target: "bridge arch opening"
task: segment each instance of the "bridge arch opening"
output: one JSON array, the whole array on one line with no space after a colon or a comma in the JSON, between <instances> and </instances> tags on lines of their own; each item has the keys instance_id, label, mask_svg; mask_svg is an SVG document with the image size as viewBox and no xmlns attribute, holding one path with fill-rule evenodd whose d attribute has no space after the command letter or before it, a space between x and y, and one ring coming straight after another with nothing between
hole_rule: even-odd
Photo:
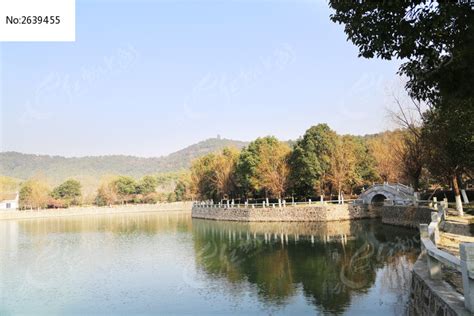
<instances>
[{"instance_id":1,"label":"bridge arch opening","mask_svg":"<svg viewBox=\"0 0 474 316\"><path fill-rule=\"evenodd\" d=\"M371 202L372 205L382 205L384 204L384 200L388 198L385 195L381 194L377 194L373 196Z\"/></svg>"}]
</instances>

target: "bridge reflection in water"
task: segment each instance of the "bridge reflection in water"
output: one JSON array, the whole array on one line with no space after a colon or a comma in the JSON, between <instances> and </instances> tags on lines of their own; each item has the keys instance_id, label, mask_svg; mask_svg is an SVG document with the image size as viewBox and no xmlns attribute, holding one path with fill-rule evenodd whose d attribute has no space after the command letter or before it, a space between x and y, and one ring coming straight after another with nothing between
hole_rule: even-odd
<instances>
[{"instance_id":1,"label":"bridge reflection in water","mask_svg":"<svg viewBox=\"0 0 474 316\"><path fill-rule=\"evenodd\" d=\"M217 279L223 279L235 286L248 282L254 285L261 300L283 305L290 301L300 292L322 312L343 313L351 304L351 300L360 295L367 294L375 285L377 278L379 282L376 287L385 287L398 301L392 306L402 312L406 306L410 277L410 269L419 253L416 232L388 226L383 226L377 221L349 221L322 223L253 223L217 222L194 219L193 224L194 244L198 266L210 276ZM378 297L374 304L384 304L384 298Z\"/></svg>"}]
</instances>

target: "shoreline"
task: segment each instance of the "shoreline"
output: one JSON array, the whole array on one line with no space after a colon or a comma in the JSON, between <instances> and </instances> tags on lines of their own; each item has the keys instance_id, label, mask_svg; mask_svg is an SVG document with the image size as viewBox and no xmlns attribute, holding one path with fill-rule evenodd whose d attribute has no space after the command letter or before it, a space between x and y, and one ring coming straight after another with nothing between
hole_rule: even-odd
<instances>
[{"instance_id":1,"label":"shoreline","mask_svg":"<svg viewBox=\"0 0 474 316\"><path fill-rule=\"evenodd\" d=\"M218 221L241 222L328 222L349 221L372 218L380 218L383 224L417 229L421 223L428 224L431 220L431 213L433 209L427 207L386 205L379 207L373 207L372 205L360 204L322 204L316 203L313 205L306 205L271 207L259 208L240 206L235 207L202 205L193 205L191 215L193 218Z\"/></svg>"},{"instance_id":2,"label":"shoreline","mask_svg":"<svg viewBox=\"0 0 474 316\"><path fill-rule=\"evenodd\" d=\"M176 211L182 211L191 212L192 202L175 202L171 203L149 204L117 205L110 207L100 207L96 206L80 207L75 207L59 209L30 210L18 211L0 211L0 221L5 220L18 220L29 219L48 218L69 217L78 216L101 215L135 213L157 212Z\"/></svg>"}]
</instances>

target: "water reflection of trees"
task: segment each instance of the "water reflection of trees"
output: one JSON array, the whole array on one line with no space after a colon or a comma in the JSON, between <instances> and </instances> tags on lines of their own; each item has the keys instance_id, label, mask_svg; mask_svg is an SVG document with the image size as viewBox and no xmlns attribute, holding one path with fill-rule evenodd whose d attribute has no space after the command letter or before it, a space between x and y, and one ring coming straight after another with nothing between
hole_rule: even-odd
<instances>
[{"instance_id":1,"label":"water reflection of trees","mask_svg":"<svg viewBox=\"0 0 474 316\"><path fill-rule=\"evenodd\" d=\"M403 289L409 276L405 267L415 261L417 253L417 245L413 238L416 232L382 225L374 221L365 221L337 223L297 223L277 225L211 222L200 220L193 220L193 233L197 264L209 275L215 278L224 278L230 282L237 284L247 281L255 286L257 294L262 301L278 304L285 304L301 288L306 298L324 312L343 313L350 304L353 295L365 293L374 285L377 271L382 270L382 280L388 288ZM296 233L300 224L303 234Z\"/></svg>"},{"instance_id":2,"label":"water reflection of trees","mask_svg":"<svg viewBox=\"0 0 474 316\"><path fill-rule=\"evenodd\" d=\"M190 232L192 223L188 213L171 212L155 213L136 213L114 214L97 215L49 218L41 219L33 219L17 221L21 231L33 235L45 235L55 233L68 233L107 232L119 235L128 234L155 234L158 232L168 232L172 231L181 232Z\"/></svg>"}]
</instances>

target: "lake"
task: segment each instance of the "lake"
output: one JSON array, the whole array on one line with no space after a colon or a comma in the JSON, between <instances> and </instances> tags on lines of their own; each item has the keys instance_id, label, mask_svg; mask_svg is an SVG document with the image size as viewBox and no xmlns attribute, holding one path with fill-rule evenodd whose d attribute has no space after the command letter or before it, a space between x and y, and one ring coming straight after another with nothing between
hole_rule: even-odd
<instances>
[{"instance_id":1,"label":"lake","mask_svg":"<svg viewBox=\"0 0 474 316\"><path fill-rule=\"evenodd\" d=\"M125 314L322 314L399 315L404 312L409 293L410 269L419 253L418 231L383 225L377 220L322 223L241 223L192 220L190 212L182 212L125 214L14 221L0 221L0 315L32 314L37 315L77 314L86 315Z\"/></svg>"}]
</instances>

